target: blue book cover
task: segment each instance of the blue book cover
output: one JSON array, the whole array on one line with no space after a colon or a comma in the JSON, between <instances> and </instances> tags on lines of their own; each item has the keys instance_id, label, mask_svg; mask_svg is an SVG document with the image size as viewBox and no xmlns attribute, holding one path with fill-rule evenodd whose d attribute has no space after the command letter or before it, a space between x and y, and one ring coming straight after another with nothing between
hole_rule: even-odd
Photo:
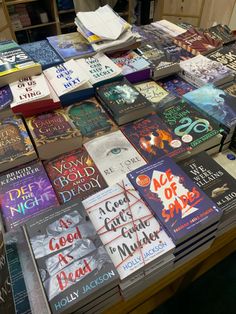
<instances>
[{"instance_id":1,"label":"blue book cover","mask_svg":"<svg viewBox=\"0 0 236 314\"><path fill-rule=\"evenodd\" d=\"M155 215L165 228L175 243L180 243L219 219L222 213L220 209L201 190L184 172L171 158L166 156L161 158L155 163L150 164L143 166L138 169L131 172L128 176L132 183L141 195L144 200L153 211Z\"/></svg>"},{"instance_id":2,"label":"blue book cover","mask_svg":"<svg viewBox=\"0 0 236 314\"><path fill-rule=\"evenodd\" d=\"M12 102L13 100L13 96L10 88L9 85L7 85L0 88L0 112L5 109L9 107L9 106Z\"/></svg>"},{"instance_id":3,"label":"blue book cover","mask_svg":"<svg viewBox=\"0 0 236 314\"><path fill-rule=\"evenodd\" d=\"M207 115L213 118L228 131L236 126L236 107L235 98L227 93L223 90L212 85L213 84L209 84L183 95L184 99L192 105L196 107L201 111Z\"/></svg>"},{"instance_id":4,"label":"blue book cover","mask_svg":"<svg viewBox=\"0 0 236 314\"><path fill-rule=\"evenodd\" d=\"M47 40L40 40L42 41L38 41L30 43L22 44L21 47L29 56L42 65L42 69L44 70L50 67L55 66L64 62L64 61L58 54L54 49L48 42Z\"/></svg>"},{"instance_id":5,"label":"blue book cover","mask_svg":"<svg viewBox=\"0 0 236 314\"><path fill-rule=\"evenodd\" d=\"M162 88L166 90L172 94L177 97L182 97L184 94L196 89L196 87L185 81L177 75L173 75L166 78L161 79L157 82Z\"/></svg>"}]
</instances>

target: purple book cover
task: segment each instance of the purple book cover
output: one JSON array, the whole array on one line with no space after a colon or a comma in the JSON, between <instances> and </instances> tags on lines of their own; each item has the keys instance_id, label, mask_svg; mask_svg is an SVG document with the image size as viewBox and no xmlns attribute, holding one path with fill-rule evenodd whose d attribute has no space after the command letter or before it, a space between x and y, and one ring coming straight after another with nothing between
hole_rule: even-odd
<instances>
[{"instance_id":1,"label":"purple book cover","mask_svg":"<svg viewBox=\"0 0 236 314\"><path fill-rule=\"evenodd\" d=\"M0 197L0 202L1 212L5 226L8 231L23 223L30 218L36 215L42 211L50 207L58 204L56 196L41 162L34 162L4 173L0 178L0 188L1 192Z\"/></svg>"},{"instance_id":2,"label":"purple book cover","mask_svg":"<svg viewBox=\"0 0 236 314\"><path fill-rule=\"evenodd\" d=\"M10 88L9 85L7 85L0 88L0 111L5 109L9 107L9 106L13 100L13 96Z\"/></svg>"},{"instance_id":3,"label":"purple book cover","mask_svg":"<svg viewBox=\"0 0 236 314\"><path fill-rule=\"evenodd\" d=\"M190 92L196 89L196 87L185 81L177 75L174 75L169 77L161 79L157 82L161 87L169 92L175 96L180 97L181 97L186 93Z\"/></svg>"},{"instance_id":4,"label":"purple book cover","mask_svg":"<svg viewBox=\"0 0 236 314\"><path fill-rule=\"evenodd\" d=\"M129 173L128 176L132 183L141 195L141 196L153 211L157 218L163 225L171 237L173 241L177 244L181 242L195 233L203 229L220 218L222 211L217 207L184 172L171 158L165 156L154 163L140 167L140 168Z\"/></svg>"}]
</instances>

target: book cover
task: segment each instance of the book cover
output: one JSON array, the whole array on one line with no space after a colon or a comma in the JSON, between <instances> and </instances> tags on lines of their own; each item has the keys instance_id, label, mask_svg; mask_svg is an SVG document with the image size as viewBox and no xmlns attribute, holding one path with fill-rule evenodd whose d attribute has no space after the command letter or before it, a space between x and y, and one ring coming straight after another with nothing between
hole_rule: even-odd
<instances>
[{"instance_id":1,"label":"book cover","mask_svg":"<svg viewBox=\"0 0 236 314\"><path fill-rule=\"evenodd\" d=\"M79 149L60 156L49 161L45 163L45 167L59 200L60 203L62 204L76 198L82 200L99 191L103 189L107 186L98 168L93 159L83 147Z\"/></svg>"},{"instance_id":2,"label":"book cover","mask_svg":"<svg viewBox=\"0 0 236 314\"><path fill-rule=\"evenodd\" d=\"M146 116L146 117L145 118L135 121L122 127L121 130L130 142L147 162L150 162L159 158L166 155L173 157L185 152L189 149L180 138L169 129L165 123L155 114Z\"/></svg>"},{"instance_id":3,"label":"book cover","mask_svg":"<svg viewBox=\"0 0 236 314\"><path fill-rule=\"evenodd\" d=\"M144 112L143 116L149 113L153 110L152 104L131 84L125 79L121 81L107 84L103 86L97 88L96 91L97 95L101 102L118 124L121 119L126 116L130 117L130 121L137 119L135 115Z\"/></svg>"},{"instance_id":4,"label":"book cover","mask_svg":"<svg viewBox=\"0 0 236 314\"><path fill-rule=\"evenodd\" d=\"M29 160L36 158L35 151L28 133L21 118L19 117L14 116L0 120L0 169L5 168L3 169L8 169L17 163L18 159L20 163L21 158L25 158Z\"/></svg>"},{"instance_id":5,"label":"book cover","mask_svg":"<svg viewBox=\"0 0 236 314\"><path fill-rule=\"evenodd\" d=\"M0 112L6 109L10 108L10 105L13 100L13 96L10 88L9 85L7 85L0 88Z\"/></svg>"},{"instance_id":6,"label":"book cover","mask_svg":"<svg viewBox=\"0 0 236 314\"><path fill-rule=\"evenodd\" d=\"M221 89L228 94L233 97L236 97L236 84L235 82L231 82L233 83L227 84L227 86L222 86Z\"/></svg>"},{"instance_id":7,"label":"book cover","mask_svg":"<svg viewBox=\"0 0 236 314\"><path fill-rule=\"evenodd\" d=\"M222 130L217 123L209 117L207 117L199 111L194 108L184 101L181 101L163 109L163 110L160 114L160 116L167 125L180 140L190 146L192 149L198 146L214 137L222 131Z\"/></svg>"},{"instance_id":8,"label":"book cover","mask_svg":"<svg viewBox=\"0 0 236 314\"><path fill-rule=\"evenodd\" d=\"M164 156L155 163L149 164L133 171L127 175L131 182L144 200L153 211L158 220L159 220L168 232L174 243L180 243L195 233L198 232L214 222L219 220L222 213L220 209L202 191L169 156Z\"/></svg>"},{"instance_id":9,"label":"book cover","mask_svg":"<svg viewBox=\"0 0 236 314\"><path fill-rule=\"evenodd\" d=\"M8 267L4 241L2 232L0 230L0 262L1 260L0 267L0 289L1 293L0 304L0 309L1 313L15 314L15 309L13 296L12 292L11 281L9 272Z\"/></svg>"},{"instance_id":10,"label":"book cover","mask_svg":"<svg viewBox=\"0 0 236 314\"><path fill-rule=\"evenodd\" d=\"M76 60L77 66L79 68L83 70L89 78L90 84L95 85L100 84L118 77L122 74L122 69L116 65L113 61L104 54L102 53L97 53L96 55L89 57Z\"/></svg>"},{"instance_id":11,"label":"book cover","mask_svg":"<svg viewBox=\"0 0 236 314\"><path fill-rule=\"evenodd\" d=\"M201 55L199 55L189 60L187 60L180 63L181 71L179 75L181 76L195 86L200 87L208 83L211 83L216 85L220 85L233 80L234 76L234 72L219 62L211 60Z\"/></svg>"},{"instance_id":12,"label":"book cover","mask_svg":"<svg viewBox=\"0 0 236 314\"><path fill-rule=\"evenodd\" d=\"M120 181L125 177L127 173L147 163L135 149L126 138L120 130L115 132L111 133L92 140L84 144L84 146L95 162L102 175L106 181L109 186L114 184Z\"/></svg>"},{"instance_id":13,"label":"book cover","mask_svg":"<svg viewBox=\"0 0 236 314\"><path fill-rule=\"evenodd\" d=\"M174 248L173 242L167 235L151 212L127 178L112 186L107 188L83 201L83 204L98 234L122 280L131 275L139 269L144 271L146 265L153 261L162 259L163 255L170 254Z\"/></svg>"},{"instance_id":14,"label":"book cover","mask_svg":"<svg viewBox=\"0 0 236 314\"><path fill-rule=\"evenodd\" d=\"M209 28L205 31L209 36L216 40L220 40L224 43L222 44L227 44L236 40L236 36L234 31L233 31L226 25L220 24L218 24Z\"/></svg>"},{"instance_id":15,"label":"book cover","mask_svg":"<svg viewBox=\"0 0 236 314\"><path fill-rule=\"evenodd\" d=\"M218 123L227 129L235 128L234 127L236 124L236 114L235 97L225 92L225 91L210 84L209 84L200 88L188 93L184 95L184 99L188 102L206 115L210 117L215 119Z\"/></svg>"},{"instance_id":16,"label":"book cover","mask_svg":"<svg viewBox=\"0 0 236 314\"><path fill-rule=\"evenodd\" d=\"M196 89L196 87L195 87L188 82L184 80L180 77L178 75L174 75L166 78L160 79L157 83L165 90L177 97L181 97L186 93Z\"/></svg>"},{"instance_id":17,"label":"book cover","mask_svg":"<svg viewBox=\"0 0 236 314\"><path fill-rule=\"evenodd\" d=\"M25 221L52 206L58 204L57 199L47 175L41 162L37 161L11 170L6 172L0 176L0 188L1 186L0 202L1 212L5 226L7 231L25 223Z\"/></svg>"},{"instance_id":18,"label":"book cover","mask_svg":"<svg viewBox=\"0 0 236 314\"><path fill-rule=\"evenodd\" d=\"M118 275L113 264L101 242L81 202L77 201L49 210L47 213L29 221L26 225L26 230L33 254L52 313L57 313L72 312L94 299L95 295L99 296L118 284Z\"/></svg>"},{"instance_id":19,"label":"book cover","mask_svg":"<svg viewBox=\"0 0 236 314\"><path fill-rule=\"evenodd\" d=\"M213 159L205 152L201 152L203 153L198 154L179 163L180 166L191 179L195 182L197 186L205 192L216 204L223 212L223 219L228 218L229 214L235 215L234 212L236 208L236 192L235 179Z\"/></svg>"},{"instance_id":20,"label":"book cover","mask_svg":"<svg viewBox=\"0 0 236 314\"><path fill-rule=\"evenodd\" d=\"M185 49L195 55L202 54L202 55L207 54L217 49L222 46L222 42L223 41L214 39L207 34L202 32L195 28L193 27L187 30L186 31L186 32L174 37L174 43Z\"/></svg>"},{"instance_id":21,"label":"book cover","mask_svg":"<svg viewBox=\"0 0 236 314\"><path fill-rule=\"evenodd\" d=\"M59 97L67 93L74 91L80 87L87 82L88 82L89 79L85 73L81 70L80 69L76 62L77 61L71 60L66 62L62 64L50 68L46 70L44 70L44 74L58 96Z\"/></svg>"},{"instance_id":22,"label":"book cover","mask_svg":"<svg viewBox=\"0 0 236 314\"><path fill-rule=\"evenodd\" d=\"M117 129L116 125L114 123L108 116L102 107L95 98L91 98L72 105L67 108L67 113L70 118L73 122L77 129L80 131L83 138L83 142L87 142L87 141L99 136L109 133Z\"/></svg>"},{"instance_id":23,"label":"book cover","mask_svg":"<svg viewBox=\"0 0 236 314\"><path fill-rule=\"evenodd\" d=\"M41 64L43 70L44 70L50 67L55 66L64 62L64 61L51 45L49 43L47 40L43 40L39 41L22 44L21 47L31 58L40 64Z\"/></svg>"},{"instance_id":24,"label":"book cover","mask_svg":"<svg viewBox=\"0 0 236 314\"><path fill-rule=\"evenodd\" d=\"M89 43L82 35L77 32L72 32L74 33L63 34L55 36L47 37L47 39L49 43L64 60L68 59L75 58L74 59L87 56L88 55L90 55L94 53L94 51L92 47Z\"/></svg>"},{"instance_id":25,"label":"book cover","mask_svg":"<svg viewBox=\"0 0 236 314\"><path fill-rule=\"evenodd\" d=\"M154 112L157 112L163 107L170 103L174 102L178 99L174 96L173 96L154 81L147 81L142 83L136 84L134 85L137 90L148 100L152 103Z\"/></svg>"},{"instance_id":26,"label":"book cover","mask_svg":"<svg viewBox=\"0 0 236 314\"><path fill-rule=\"evenodd\" d=\"M208 55L207 57L212 60L215 61L219 62L233 71L236 72L236 47L234 48L230 46L224 46L222 47L216 51Z\"/></svg>"}]
</instances>

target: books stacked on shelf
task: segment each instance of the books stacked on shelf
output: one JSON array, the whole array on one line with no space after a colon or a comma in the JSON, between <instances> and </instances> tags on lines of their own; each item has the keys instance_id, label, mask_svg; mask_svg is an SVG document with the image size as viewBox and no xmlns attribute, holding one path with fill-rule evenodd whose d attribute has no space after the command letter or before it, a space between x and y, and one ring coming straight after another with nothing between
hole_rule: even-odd
<instances>
[{"instance_id":1,"label":"books stacked on shelf","mask_svg":"<svg viewBox=\"0 0 236 314\"><path fill-rule=\"evenodd\" d=\"M27 54L25 52L15 41L12 40L0 41L0 59L1 63L0 68L0 87L4 86L24 77L29 76L37 75L41 73L42 69L40 64L33 61L33 59Z\"/></svg>"},{"instance_id":2,"label":"books stacked on shelf","mask_svg":"<svg viewBox=\"0 0 236 314\"><path fill-rule=\"evenodd\" d=\"M135 149L126 138L121 131L117 131L112 133L105 135L90 141L85 144L84 145L86 149L95 162L102 175L109 186L113 185L125 178L126 174L133 170L138 168L146 163L139 153Z\"/></svg>"},{"instance_id":3,"label":"books stacked on shelf","mask_svg":"<svg viewBox=\"0 0 236 314\"><path fill-rule=\"evenodd\" d=\"M23 44L22 43L21 47L34 61L42 65L42 70L44 70L53 66L55 66L64 62L62 58L56 51L49 43L47 40L43 40L39 41L29 43Z\"/></svg>"},{"instance_id":4,"label":"books stacked on shelf","mask_svg":"<svg viewBox=\"0 0 236 314\"><path fill-rule=\"evenodd\" d=\"M67 108L66 112L69 117L73 122L76 128L81 132L82 138L82 142L84 143L92 139L106 134L117 130L118 128L106 113L102 107L95 98L90 98L88 99L74 104L68 107Z\"/></svg>"},{"instance_id":5,"label":"books stacked on shelf","mask_svg":"<svg viewBox=\"0 0 236 314\"><path fill-rule=\"evenodd\" d=\"M151 80L142 83L136 84L134 85L137 90L146 98L151 102L153 107L153 111L158 112L161 108L166 106L167 105L175 102L179 99L174 95L173 95L164 89L158 84L155 81Z\"/></svg>"},{"instance_id":6,"label":"books stacked on shelf","mask_svg":"<svg viewBox=\"0 0 236 314\"><path fill-rule=\"evenodd\" d=\"M221 145L223 129L209 116L205 115L186 102L182 100L174 104L166 107L160 112L160 116L162 119L173 132L177 138L187 145L191 148L191 155L196 154L202 151L210 148L217 145Z\"/></svg>"},{"instance_id":7,"label":"books stacked on shelf","mask_svg":"<svg viewBox=\"0 0 236 314\"><path fill-rule=\"evenodd\" d=\"M236 114L235 97L227 93L223 90L214 86L211 84L207 84L207 85L188 93L184 95L184 99L188 102L206 115L212 118L222 127L226 130L226 132L232 136L236 125Z\"/></svg>"},{"instance_id":8,"label":"books stacked on shelf","mask_svg":"<svg viewBox=\"0 0 236 314\"><path fill-rule=\"evenodd\" d=\"M77 67L87 75L89 79L89 81L94 87L98 86L114 81L122 79L122 70L109 58L104 54L102 53L97 53L97 54L91 57L83 58L76 61L77 65Z\"/></svg>"},{"instance_id":9,"label":"books stacked on shelf","mask_svg":"<svg viewBox=\"0 0 236 314\"><path fill-rule=\"evenodd\" d=\"M223 43L223 45L231 43L236 41L236 36L235 31L233 31L226 25L221 24L217 24L217 25L211 27L205 30L205 33L209 36L216 40L221 40Z\"/></svg>"},{"instance_id":10,"label":"books stacked on shelf","mask_svg":"<svg viewBox=\"0 0 236 314\"><path fill-rule=\"evenodd\" d=\"M167 271L171 269L173 265L173 256L174 244L163 229L127 178L84 200L83 204L91 220L117 271L121 280L120 285L122 295L127 298L143 290L145 287L158 279Z\"/></svg>"},{"instance_id":11,"label":"books stacked on shelf","mask_svg":"<svg viewBox=\"0 0 236 314\"><path fill-rule=\"evenodd\" d=\"M95 53L92 47L86 39L77 32L72 32L74 33L63 34L55 36L47 37L47 39L49 43L63 60L75 59L79 58L93 55Z\"/></svg>"},{"instance_id":12,"label":"books stacked on shelf","mask_svg":"<svg viewBox=\"0 0 236 314\"><path fill-rule=\"evenodd\" d=\"M147 162L151 162L165 155L172 157L177 159L186 158L186 152L191 149L174 133L167 126L156 114L153 114L141 119L133 122L122 127L121 130L135 148L140 154Z\"/></svg>"},{"instance_id":13,"label":"books stacked on shelf","mask_svg":"<svg viewBox=\"0 0 236 314\"><path fill-rule=\"evenodd\" d=\"M10 104L11 104L13 100L13 96L10 88L9 85L4 85L6 86L0 87L0 112L1 118L10 116L12 113L12 109L11 111Z\"/></svg>"},{"instance_id":14,"label":"books stacked on shelf","mask_svg":"<svg viewBox=\"0 0 236 314\"><path fill-rule=\"evenodd\" d=\"M14 82L9 85L13 96L13 100L10 106L13 113L17 114L21 114L25 116L29 116L43 112L60 108L60 101L52 88L48 83L43 73L36 76L26 77Z\"/></svg>"},{"instance_id":15,"label":"books stacked on shelf","mask_svg":"<svg viewBox=\"0 0 236 314\"><path fill-rule=\"evenodd\" d=\"M152 103L147 100L128 80L124 79L120 81L107 84L96 89L96 95L102 105L108 112L118 125L121 125L143 117L153 111Z\"/></svg>"},{"instance_id":16,"label":"books stacked on shelf","mask_svg":"<svg viewBox=\"0 0 236 314\"><path fill-rule=\"evenodd\" d=\"M48 161L44 164L48 175L50 179L58 198L61 205L74 199L78 199L83 200L93 194L103 189L107 186L104 179L99 171L97 166L94 161L88 153L83 147L65 154L61 155L53 159Z\"/></svg>"},{"instance_id":17,"label":"books stacked on shelf","mask_svg":"<svg viewBox=\"0 0 236 314\"><path fill-rule=\"evenodd\" d=\"M208 55L207 57L212 60L215 61L219 62L233 71L236 72L236 46L234 45L230 45L228 46L224 46L216 51Z\"/></svg>"},{"instance_id":18,"label":"books stacked on shelf","mask_svg":"<svg viewBox=\"0 0 236 314\"><path fill-rule=\"evenodd\" d=\"M209 198L213 200L216 204L223 212L220 222L218 226L218 233L221 234L227 230L236 226L236 180L223 168L220 165L204 152L183 161L179 163L181 167L187 174L197 185L201 189L207 194Z\"/></svg>"},{"instance_id":19,"label":"books stacked on shelf","mask_svg":"<svg viewBox=\"0 0 236 314\"><path fill-rule=\"evenodd\" d=\"M74 149L82 146L82 137L80 131L76 128L74 124L71 120L66 113L65 109L60 109L46 113L30 117L26 119L27 125L37 150L39 156L41 160L44 160L53 158L60 154L68 152Z\"/></svg>"},{"instance_id":20,"label":"books stacked on shelf","mask_svg":"<svg viewBox=\"0 0 236 314\"><path fill-rule=\"evenodd\" d=\"M138 34L131 31L131 26L116 13L115 13L108 4L104 6L100 7L97 10L88 12L78 12L76 15L75 22L78 31L84 38L90 42L93 48L97 52L108 52L125 50L134 49L138 47L140 43L140 37Z\"/></svg>"},{"instance_id":21,"label":"books stacked on shelf","mask_svg":"<svg viewBox=\"0 0 236 314\"><path fill-rule=\"evenodd\" d=\"M88 98L94 95L94 91L93 87L89 81L89 78L83 70L81 70L75 60L71 59L71 60L64 63L48 69L44 70L44 74L52 88L54 89L61 102L63 106L72 104L77 101Z\"/></svg>"},{"instance_id":22,"label":"books stacked on shelf","mask_svg":"<svg viewBox=\"0 0 236 314\"><path fill-rule=\"evenodd\" d=\"M184 61L180 63L181 71L179 74L180 76L191 84L197 87L200 87L208 83L211 83L217 86L230 82L234 80L234 71L231 70L224 65L217 61L213 61L202 55L199 55L191 59Z\"/></svg>"},{"instance_id":23,"label":"books stacked on shelf","mask_svg":"<svg viewBox=\"0 0 236 314\"><path fill-rule=\"evenodd\" d=\"M114 63L122 69L122 75L126 77L126 79L130 81L132 83L136 83L142 81L144 81L150 79L151 72L150 63L145 59L144 58L133 51L129 51L127 52L122 52L114 53L110 55L109 56Z\"/></svg>"},{"instance_id":24,"label":"books stacked on shelf","mask_svg":"<svg viewBox=\"0 0 236 314\"><path fill-rule=\"evenodd\" d=\"M7 171L3 173L0 177L1 194L0 197L0 208L4 224L7 231L11 230L25 223L25 221L39 214L40 212L48 210L49 207L57 205L58 203L57 199L47 175L41 162L39 161L35 161Z\"/></svg>"},{"instance_id":25,"label":"books stacked on shelf","mask_svg":"<svg viewBox=\"0 0 236 314\"><path fill-rule=\"evenodd\" d=\"M100 240L80 201L77 201L49 210L46 215L40 215L35 219L31 219L25 226L29 244L32 250L32 256L36 263L37 272L41 279L46 297L48 301L52 313L70 313L74 311L78 311L82 313L89 311L94 312L112 299L116 296L116 301L120 300L120 296L118 290L118 275L114 266L110 258ZM68 296L73 296L68 303L63 300L68 300ZM69 279L73 277L73 281Z\"/></svg>"},{"instance_id":26,"label":"books stacked on shelf","mask_svg":"<svg viewBox=\"0 0 236 314\"><path fill-rule=\"evenodd\" d=\"M33 160L37 158L34 148L28 133L21 118L16 116L11 116L0 120L0 172L2 172L14 167L15 167Z\"/></svg>"},{"instance_id":27,"label":"books stacked on shelf","mask_svg":"<svg viewBox=\"0 0 236 314\"><path fill-rule=\"evenodd\" d=\"M148 205L174 242L176 246L174 253L176 266L180 264L187 259L191 259L202 246L213 242L214 240L217 228L222 212L218 206L211 200L206 195L185 173L170 157L165 156L159 159L156 163L151 163L138 169L133 171L127 175L131 182L140 194L143 199Z\"/></svg>"}]
</instances>

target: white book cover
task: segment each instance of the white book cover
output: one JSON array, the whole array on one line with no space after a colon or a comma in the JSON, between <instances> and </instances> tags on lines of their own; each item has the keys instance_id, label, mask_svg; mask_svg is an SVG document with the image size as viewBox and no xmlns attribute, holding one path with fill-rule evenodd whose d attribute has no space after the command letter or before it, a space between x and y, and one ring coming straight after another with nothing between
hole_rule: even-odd
<instances>
[{"instance_id":1,"label":"white book cover","mask_svg":"<svg viewBox=\"0 0 236 314\"><path fill-rule=\"evenodd\" d=\"M83 85L89 80L88 76L81 70L75 60L72 59L62 64L52 67L43 71L44 74L58 96L59 97L70 92L76 91L78 89Z\"/></svg>"},{"instance_id":2,"label":"white book cover","mask_svg":"<svg viewBox=\"0 0 236 314\"><path fill-rule=\"evenodd\" d=\"M85 147L97 166L102 175L109 186L114 184L120 181L126 177L126 174L146 164L146 162L134 148L126 138L121 131L117 131L112 133L96 138L84 144Z\"/></svg>"},{"instance_id":3,"label":"white book cover","mask_svg":"<svg viewBox=\"0 0 236 314\"><path fill-rule=\"evenodd\" d=\"M122 70L122 69L115 64L112 60L102 53L97 53L96 55L89 57L76 60L78 68L82 69L86 74L89 78L89 80L92 85L105 80L110 79L117 76L121 74Z\"/></svg>"},{"instance_id":4,"label":"white book cover","mask_svg":"<svg viewBox=\"0 0 236 314\"><path fill-rule=\"evenodd\" d=\"M18 106L18 105L44 99L50 98L50 91L46 80L43 74L37 75L39 76L26 77L14 82L9 85L13 96L13 101L11 104L11 108Z\"/></svg>"},{"instance_id":5,"label":"white book cover","mask_svg":"<svg viewBox=\"0 0 236 314\"><path fill-rule=\"evenodd\" d=\"M160 260L164 254L171 253L175 247L172 241L160 225L149 209L140 197L138 193L127 178L118 183L99 192L83 201L83 204L94 226L114 264L120 276L121 280L135 272L156 259Z\"/></svg>"},{"instance_id":6,"label":"white book cover","mask_svg":"<svg viewBox=\"0 0 236 314\"><path fill-rule=\"evenodd\" d=\"M162 30L169 34L169 35L173 37L177 36L186 32L186 29L183 28L169 21L165 20L161 20L152 23L153 26Z\"/></svg>"}]
</instances>

